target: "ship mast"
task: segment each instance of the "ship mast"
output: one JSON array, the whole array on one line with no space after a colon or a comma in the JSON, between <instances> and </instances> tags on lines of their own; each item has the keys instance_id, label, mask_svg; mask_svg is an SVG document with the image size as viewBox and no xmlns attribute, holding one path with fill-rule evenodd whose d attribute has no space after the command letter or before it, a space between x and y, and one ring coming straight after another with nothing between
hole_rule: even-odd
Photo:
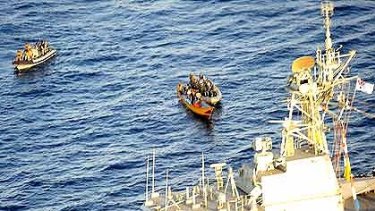
<instances>
[{"instance_id":1,"label":"ship mast","mask_svg":"<svg viewBox=\"0 0 375 211\"><path fill-rule=\"evenodd\" d=\"M325 47L326 51L331 50L332 48L332 42L330 29L331 23L330 17L333 15L333 4L330 2L328 2L321 5L321 9L322 15L323 15L325 19L324 20L324 26L326 30L325 34L326 36L325 43Z\"/></svg>"},{"instance_id":2,"label":"ship mast","mask_svg":"<svg viewBox=\"0 0 375 211\"><path fill-rule=\"evenodd\" d=\"M333 121L335 142L339 142L340 150L343 151L343 146L345 146L347 127L351 105L354 99L354 92L350 92L350 83L355 77L347 77L350 71L349 64L356 52L351 50L348 54L341 55L340 48L335 50L331 36L331 17L333 14L333 4L330 2L323 2L321 6L321 12L324 19L325 37L325 41L324 50L317 48L315 58L310 56L301 57L295 60L292 65L292 74L289 79L288 84L290 91L290 95L288 102L289 115L283 122L281 153L281 157L290 157L295 155L296 149L303 148L309 148L316 155L325 154L329 154L328 144L326 134L329 131L326 122L329 116Z\"/></svg>"}]
</instances>

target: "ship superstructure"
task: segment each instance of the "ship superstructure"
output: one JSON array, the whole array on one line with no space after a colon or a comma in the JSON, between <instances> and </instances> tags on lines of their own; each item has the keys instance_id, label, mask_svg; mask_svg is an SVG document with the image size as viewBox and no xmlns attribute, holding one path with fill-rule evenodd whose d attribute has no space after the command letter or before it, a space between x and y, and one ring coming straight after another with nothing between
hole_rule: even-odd
<instances>
[{"instance_id":1,"label":"ship superstructure","mask_svg":"<svg viewBox=\"0 0 375 211\"><path fill-rule=\"evenodd\" d=\"M300 57L293 61L291 68L292 72L288 80L287 87L289 91L289 96L287 100L288 116L284 119L271 122L282 124L280 154L272 153L272 140L267 137L256 138L252 145L256 152L253 165L245 165L240 168L236 176L230 167L226 175L223 170L227 165L223 163L213 164L209 166L215 171L215 179L208 179L205 174L204 158L202 154L202 173L199 185L192 187L187 187L184 192L173 193L167 181L164 193L160 195L152 185L152 193L148 195L149 179L147 175L146 196L145 208L152 210L312 210L344 210L345 200L353 199L355 203L355 208L359 209L357 195L375 190L375 177L356 179L352 176L347 144L347 135L349 118L352 111L356 92L357 77L350 75L350 63L357 52L353 51L342 54L341 47L335 49L331 36L331 17L333 13L333 4L329 2L323 2L321 6L322 15L324 19L325 37L325 44L323 48L317 48L315 57L309 56ZM155 156L152 163L154 167Z\"/></svg>"}]
</instances>

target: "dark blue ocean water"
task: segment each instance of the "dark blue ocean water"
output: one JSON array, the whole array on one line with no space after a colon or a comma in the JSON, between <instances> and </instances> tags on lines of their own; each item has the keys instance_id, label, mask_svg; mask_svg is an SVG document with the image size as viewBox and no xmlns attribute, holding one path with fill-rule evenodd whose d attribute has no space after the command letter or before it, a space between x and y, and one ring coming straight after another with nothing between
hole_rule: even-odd
<instances>
[{"instance_id":1,"label":"dark blue ocean water","mask_svg":"<svg viewBox=\"0 0 375 211\"><path fill-rule=\"evenodd\" d=\"M207 163L226 162L237 168L243 162L251 162L253 153L248 147L255 136L266 134L274 138L275 146L280 142L280 126L267 123L271 119L282 119L286 114L286 106L282 102L287 95L283 87L290 72L290 64L296 57L315 53L316 47L323 44L324 36L318 1L267 1L263 0L211 1L128 1L124 0L90 1L27 0L11 1L1 0L0 8L0 210L138 210L144 198L145 159L155 147L157 151L157 185L163 185L162 178L168 168L172 184L193 184L199 173L201 151L205 153ZM344 46L344 51L356 49L358 54L353 64L352 73L361 75L366 81L375 83L375 1L337 1L332 31L335 44ZM175 95L176 83L185 79L191 71L205 73L221 87L224 97L221 108L217 110L211 123L203 122L184 109L178 102ZM375 165L375 120L354 112L349 133L349 148L354 173L369 172ZM22 47L25 42L33 42L39 39L47 39L58 51L58 56L47 64L26 74L14 75L11 63L17 49ZM375 95L358 94L356 107L369 113L375 113Z\"/></svg>"}]
</instances>

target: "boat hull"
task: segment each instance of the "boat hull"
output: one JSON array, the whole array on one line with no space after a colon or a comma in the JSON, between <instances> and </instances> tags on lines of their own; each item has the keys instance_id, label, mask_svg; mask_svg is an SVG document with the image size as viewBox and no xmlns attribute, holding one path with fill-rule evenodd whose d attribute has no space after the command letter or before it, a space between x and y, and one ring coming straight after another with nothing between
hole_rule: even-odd
<instances>
[{"instance_id":1,"label":"boat hull","mask_svg":"<svg viewBox=\"0 0 375 211\"><path fill-rule=\"evenodd\" d=\"M56 55L56 50L54 49L52 49L44 55L36 59L35 59L31 62L27 62L23 61L23 62L14 63L15 69L18 71L24 71L36 66L37 66L44 63Z\"/></svg>"}]
</instances>

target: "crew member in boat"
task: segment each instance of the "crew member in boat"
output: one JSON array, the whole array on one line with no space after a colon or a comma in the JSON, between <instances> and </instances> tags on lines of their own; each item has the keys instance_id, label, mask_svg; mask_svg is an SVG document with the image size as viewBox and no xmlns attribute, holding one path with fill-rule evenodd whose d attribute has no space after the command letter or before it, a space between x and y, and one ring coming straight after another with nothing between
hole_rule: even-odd
<instances>
[{"instance_id":1,"label":"crew member in boat","mask_svg":"<svg viewBox=\"0 0 375 211\"><path fill-rule=\"evenodd\" d=\"M205 88L205 92L202 93L204 93L203 95L207 97L207 96L210 97L211 97L212 87L211 81L207 80L206 80L204 84Z\"/></svg>"},{"instance_id":2,"label":"crew member in boat","mask_svg":"<svg viewBox=\"0 0 375 211\"><path fill-rule=\"evenodd\" d=\"M179 93L180 94L184 94L184 87L180 82L177 87L177 89Z\"/></svg>"},{"instance_id":3,"label":"crew member in boat","mask_svg":"<svg viewBox=\"0 0 375 211\"><path fill-rule=\"evenodd\" d=\"M30 44L26 43L25 46L25 51L26 59L24 60L28 61L31 61L33 57L32 46Z\"/></svg>"},{"instance_id":4,"label":"crew member in boat","mask_svg":"<svg viewBox=\"0 0 375 211\"><path fill-rule=\"evenodd\" d=\"M189 83L190 87L195 88L193 89L198 89L198 81L196 77L193 73L190 73L189 76L189 80L190 78Z\"/></svg>"},{"instance_id":5,"label":"crew member in boat","mask_svg":"<svg viewBox=\"0 0 375 211\"><path fill-rule=\"evenodd\" d=\"M200 76L197 76L192 73L190 73L189 76L189 83L185 86L187 90L186 90L186 94L188 89L189 90L195 90L192 92L198 92L202 95L200 96L209 97L213 97L217 95L217 94L214 89L215 86L214 85L205 75L201 74L198 75ZM192 101L193 102L194 102L196 97L193 95L194 96L189 96Z\"/></svg>"},{"instance_id":6,"label":"crew member in boat","mask_svg":"<svg viewBox=\"0 0 375 211\"><path fill-rule=\"evenodd\" d=\"M45 55L48 51L48 42L44 40L42 40L41 42L40 40L39 46L40 44L40 48L41 52L40 50L40 55Z\"/></svg>"},{"instance_id":7,"label":"crew member in boat","mask_svg":"<svg viewBox=\"0 0 375 211\"><path fill-rule=\"evenodd\" d=\"M206 89L205 82L202 82L202 84L200 84L199 88L199 92L204 94L202 95L206 95L203 93L206 93Z\"/></svg>"},{"instance_id":8,"label":"crew member in boat","mask_svg":"<svg viewBox=\"0 0 375 211\"><path fill-rule=\"evenodd\" d=\"M202 74L199 75L198 85L199 89L202 89L204 84L204 79Z\"/></svg>"},{"instance_id":9,"label":"crew member in boat","mask_svg":"<svg viewBox=\"0 0 375 211\"><path fill-rule=\"evenodd\" d=\"M40 41L36 43L36 48L39 54L40 55L44 55L44 48L42 42L43 41Z\"/></svg>"},{"instance_id":10,"label":"crew member in boat","mask_svg":"<svg viewBox=\"0 0 375 211\"><path fill-rule=\"evenodd\" d=\"M189 83L190 87L191 87L198 90L202 93L205 91L203 91L204 87L205 79L203 75L201 73L198 78L197 76L196 76L192 73L189 74L189 80L190 78Z\"/></svg>"},{"instance_id":11,"label":"crew member in boat","mask_svg":"<svg viewBox=\"0 0 375 211\"><path fill-rule=\"evenodd\" d=\"M190 101L191 104L193 104L197 101L200 100L201 96L201 93L200 95L199 90L195 89L190 87L190 88L187 89L187 94L186 92L187 97Z\"/></svg>"},{"instance_id":12,"label":"crew member in boat","mask_svg":"<svg viewBox=\"0 0 375 211\"><path fill-rule=\"evenodd\" d=\"M41 41L39 41L34 44L25 43L24 48L23 50L17 50L16 55L14 62L33 61L33 59L34 59L41 56L45 54L49 51L48 42L43 40Z\"/></svg>"},{"instance_id":13,"label":"crew member in boat","mask_svg":"<svg viewBox=\"0 0 375 211\"><path fill-rule=\"evenodd\" d=\"M17 50L16 57L15 61L18 62L23 60L23 51L21 50Z\"/></svg>"},{"instance_id":14,"label":"crew member in boat","mask_svg":"<svg viewBox=\"0 0 375 211\"><path fill-rule=\"evenodd\" d=\"M194 101L194 95L192 89L188 89L186 94L188 99L191 101L192 104Z\"/></svg>"},{"instance_id":15,"label":"crew member in boat","mask_svg":"<svg viewBox=\"0 0 375 211\"><path fill-rule=\"evenodd\" d=\"M197 107L201 107L201 95L198 91L198 94L197 92L195 96L197 100L193 103L192 102L193 106Z\"/></svg>"},{"instance_id":16,"label":"crew member in boat","mask_svg":"<svg viewBox=\"0 0 375 211\"><path fill-rule=\"evenodd\" d=\"M43 42L42 40L42 44L44 51L44 55L47 51L48 53L48 43L45 39Z\"/></svg>"},{"instance_id":17,"label":"crew member in boat","mask_svg":"<svg viewBox=\"0 0 375 211\"><path fill-rule=\"evenodd\" d=\"M197 90L195 89L191 89L191 104L194 104L195 103L197 99L196 94L197 94Z\"/></svg>"}]
</instances>

